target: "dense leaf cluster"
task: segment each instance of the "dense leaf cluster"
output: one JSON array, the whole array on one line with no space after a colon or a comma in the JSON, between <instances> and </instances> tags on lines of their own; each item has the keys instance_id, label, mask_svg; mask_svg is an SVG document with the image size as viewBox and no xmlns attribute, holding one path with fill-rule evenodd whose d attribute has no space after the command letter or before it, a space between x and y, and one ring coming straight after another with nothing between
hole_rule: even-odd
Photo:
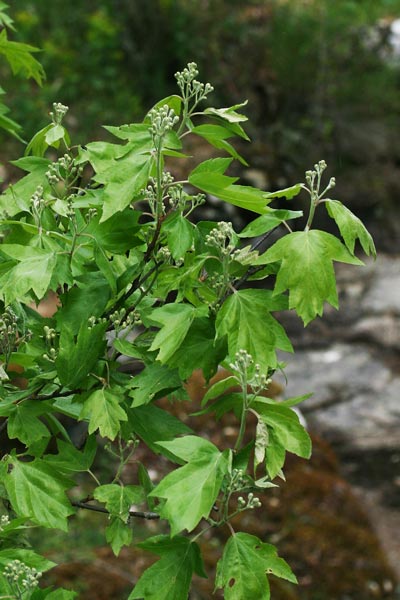
<instances>
[{"instance_id":1,"label":"dense leaf cluster","mask_svg":"<svg viewBox=\"0 0 400 600\"><path fill-rule=\"evenodd\" d=\"M67 107L55 103L50 124L37 133L27 147L26 155L13 163L27 173L0 196L0 232L1 369L0 404L1 428L15 444L0 460L0 494L4 502L6 522L0 529L0 561L12 566L0 578L0 592L20 598L72 599L73 592L37 588L37 572L30 572L32 587L18 594L12 586L20 579L19 560L25 568L45 570L53 565L30 550L17 547L20 533L30 525L67 530L69 516L85 508L108 513L107 539L116 554L135 539L134 517L161 518L169 524L170 535L155 535L138 544L160 558L143 574L129 598L187 599L193 573L206 577L197 540L209 529L226 526L232 533L217 567L216 588L223 588L226 599L269 598L268 574L296 582L294 575L273 546L249 534L234 531L230 522L235 514L260 507L260 498L283 474L286 451L308 459L311 451L310 438L292 407L303 398L280 401L268 397L269 378L280 367L276 350L292 351L291 343L273 313L293 308L306 324L322 313L325 302L338 306L333 261L362 264L353 254L357 238L367 253L374 253L373 241L359 220L338 201L325 197L333 181L322 191L323 160L306 174L306 182L273 194L239 183L227 173L233 159L242 159L227 140L236 136L247 139L241 105L221 109L199 108L213 88L198 81L194 62L176 75L179 92L160 101L139 123L107 128L116 141L73 146L63 122ZM230 372L229 378L210 387L203 401L202 412L221 416L232 411L239 421L236 442L221 448L193 433L186 424L156 403L167 394L173 403L185 396L185 381L200 368L208 381L221 364ZM188 218L208 194L255 213L255 220L238 234L230 223L202 221L195 224ZM185 157L186 136L200 136L229 156L205 160L190 170L185 180L175 180L172 166ZM275 209L269 205L278 197L293 198L303 190L310 196L310 211L303 231L293 232L288 221L302 217L301 211ZM170 473L153 483L145 466L134 456L139 444L171 461ZM343 240L312 228L314 211L323 204L337 224ZM102 452L111 455L117 466L111 481L96 473L95 460ZM56 294L58 306L54 316L43 318L34 307L50 293ZM130 460L138 464L136 483L126 485L123 468ZM71 423L84 423L84 442L74 440ZM267 249L262 242L279 226L284 234ZM251 279L272 281L271 289L250 289ZM141 373L120 367L132 358ZM257 419L256 432L247 428L249 415ZM88 494L79 498L83 473ZM24 375L23 386L14 379L15 370Z\"/></svg>"}]
</instances>

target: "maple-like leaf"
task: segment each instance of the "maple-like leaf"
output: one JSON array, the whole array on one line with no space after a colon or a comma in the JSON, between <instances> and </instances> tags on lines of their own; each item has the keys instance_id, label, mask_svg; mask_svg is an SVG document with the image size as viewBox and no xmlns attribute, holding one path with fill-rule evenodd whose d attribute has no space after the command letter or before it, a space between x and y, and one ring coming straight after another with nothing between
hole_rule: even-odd
<instances>
[{"instance_id":1,"label":"maple-like leaf","mask_svg":"<svg viewBox=\"0 0 400 600\"><path fill-rule=\"evenodd\" d=\"M191 531L195 528L201 519L208 516L220 490L223 478L228 468L228 456L227 451L222 453L209 441L193 436L187 436L168 442L160 442L159 445L176 455L179 459L183 459L187 464L171 472L157 486L149 495L166 499L160 510L161 517L168 519L171 527L171 534L175 535L184 529Z\"/></svg>"},{"instance_id":2,"label":"maple-like leaf","mask_svg":"<svg viewBox=\"0 0 400 600\"><path fill-rule=\"evenodd\" d=\"M334 200L327 200L325 204L328 213L335 221L339 229L345 243L349 251L353 254L356 240L359 239L361 245L364 251L368 255L372 254L375 258L376 254L375 246L372 237L359 218L355 215L345 206L341 202Z\"/></svg>"},{"instance_id":3,"label":"maple-like leaf","mask_svg":"<svg viewBox=\"0 0 400 600\"><path fill-rule=\"evenodd\" d=\"M255 536L240 532L231 537L225 547L223 555L217 564L216 589L224 587L224 599L229 600L241 600L245 599L270 600L269 584L266 575L270 573L287 580L296 583L296 578L285 561L277 556L275 547L262 541Z\"/></svg>"},{"instance_id":4,"label":"maple-like leaf","mask_svg":"<svg viewBox=\"0 0 400 600\"><path fill-rule=\"evenodd\" d=\"M148 539L137 545L141 548L162 557L143 573L129 597L128 600L140 599L153 600L187 600L193 572L202 577L206 577L201 557L199 546L185 537L177 536L172 539L168 536L159 535Z\"/></svg>"},{"instance_id":5,"label":"maple-like leaf","mask_svg":"<svg viewBox=\"0 0 400 600\"><path fill-rule=\"evenodd\" d=\"M280 239L254 262L257 264L268 264L280 261L280 266L273 295L279 294L289 289L289 309L295 309L306 325L318 315L322 315L325 301L338 309L338 300L333 263L335 261L358 265L363 265L362 261L352 255L342 243L335 236L319 230L310 230L299 232L293 232Z\"/></svg>"}]
</instances>

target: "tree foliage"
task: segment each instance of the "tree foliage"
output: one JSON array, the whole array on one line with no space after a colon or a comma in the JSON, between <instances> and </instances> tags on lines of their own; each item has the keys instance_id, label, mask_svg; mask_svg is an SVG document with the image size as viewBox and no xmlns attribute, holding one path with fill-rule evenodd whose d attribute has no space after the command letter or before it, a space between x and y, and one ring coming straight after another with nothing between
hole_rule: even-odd
<instances>
[{"instance_id":1,"label":"tree foliage","mask_svg":"<svg viewBox=\"0 0 400 600\"><path fill-rule=\"evenodd\" d=\"M79 509L108 513L106 537L116 555L124 545L134 544L160 557L139 579L129 598L185 600L194 574L206 576L197 540L208 530L227 526L232 534L218 563L215 588L225 588L225 598L269 598L269 574L295 582L296 578L272 545L244 532L235 532L230 521L240 512L260 508L262 496L282 477L286 451L308 459L311 451L310 438L292 408L301 398L282 402L266 397L270 378L281 365L276 350L293 351L289 339L273 313L289 307L307 323L323 310L324 303L338 304L332 261L360 264L353 251L357 237L367 253L374 253L373 243L362 223L336 200L325 198L334 181L322 191L321 182L326 164L321 160L306 176L306 182L274 194L238 184L226 172L236 152L226 140L236 136L244 138L242 105L201 111L201 104L214 89L198 81L196 64L192 63L176 74L178 93L160 100L140 123L108 128L117 140L73 146L63 122L68 107L55 103L50 124L36 135L17 164L26 174L0 196L1 221L0 270L1 427L14 442L0 462L0 493L4 506L0 527L0 560L5 567L0 579L0 593L12 598L73 598L73 592L37 588L40 573L53 565L32 550L22 550L20 530L33 526L67 530L69 518ZM218 415L233 412L239 424L236 439L220 448L191 431L185 423L156 404L167 393L174 404L185 395L185 382L194 370L201 368L208 380L222 363L231 374L227 382L214 385L205 397L203 411ZM205 199L204 191L255 213L255 222L238 236L230 223L193 222L187 218ZM175 180L170 166L185 157L186 136L200 136L230 156L197 163L184 180ZM294 198L302 189L309 194L310 208L303 232L292 233L289 222L302 214L270 207L276 197ZM139 444L168 460L171 469L159 482L153 482L135 454ZM138 517L165 520L170 533L137 540L133 521ZM344 241L312 228L316 208L325 205L337 222ZM51 292L60 299L55 315L45 318L32 308ZM111 455L115 469L112 478L96 472L96 456ZM265 251L260 241L267 241L271 227L283 227L283 236ZM128 464L137 464L137 482L126 485L123 468ZM273 290L251 289L248 284L251 277L271 281ZM84 443L74 441L72 424L84 422ZM132 357L142 366L140 374L120 369ZM16 369L25 376L23 387L12 379ZM249 415L257 417L257 431L249 431ZM89 492L81 497L82 477Z\"/></svg>"}]
</instances>

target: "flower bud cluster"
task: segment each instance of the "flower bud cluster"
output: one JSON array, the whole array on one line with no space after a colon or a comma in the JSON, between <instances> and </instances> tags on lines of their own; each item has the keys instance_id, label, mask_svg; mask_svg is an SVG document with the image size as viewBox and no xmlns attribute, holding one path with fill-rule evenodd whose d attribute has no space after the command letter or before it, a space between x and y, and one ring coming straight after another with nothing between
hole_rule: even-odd
<instances>
[{"instance_id":1,"label":"flower bud cluster","mask_svg":"<svg viewBox=\"0 0 400 600\"><path fill-rule=\"evenodd\" d=\"M247 497L247 501L241 496L238 497L238 502L239 508L243 510L247 509L251 509L258 508L262 506L261 502L258 497L255 497L253 493L249 493Z\"/></svg>"},{"instance_id":2,"label":"flower bud cluster","mask_svg":"<svg viewBox=\"0 0 400 600\"><path fill-rule=\"evenodd\" d=\"M42 213L46 205L43 195L44 193L43 185L39 185L36 189L31 198L32 214L34 218L37 225L39 225Z\"/></svg>"},{"instance_id":3,"label":"flower bud cluster","mask_svg":"<svg viewBox=\"0 0 400 600\"><path fill-rule=\"evenodd\" d=\"M171 253L168 247L164 246L160 248L159 249L156 256L156 261L159 262L165 263L169 263L171 259Z\"/></svg>"},{"instance_id":4,"label":"flower bud cluster","mask_svg":"<svg viewBox=\"0 0 400 600\"><path fill-rule=\"evenodd\" d=\"M244 477L244 471L241 469L233 469L232 471L231 478L231 482L230 487L232 491L236 491L242 489L244 485L245 480Z\"/></svg>"},{"instance_id":5,"label":"flower bud cluster","mask_svg":"<svg viewBox=\"0 0 400 600\"><path fill-rule=\"evenodd\" d=\"M55 103L53 103L53 111L50 111L49 114L52 120L55 125L60 124L62 123L63 119L68 111L69 107L59 102Z\"/></svg>"},{"instance_id":6,"label":"flower bud cluster","mask_svg":"<svg viewBox=\"0 0 400 600\"><path fill-rule=\"evenodd\" d=\"M52 347L48 349L47 353L42 354L42 358L51 362L55 362L55 361L57 358L58 353L56 349L53 347Z\"/></svg>"},{"instance_id":7,"label":"flower bud cluster","mask_svg":"<svg viewBox=\"0 0 400 600\"><path fill-rule=\"evenodd\" d=\"M10 522L8 515L2 515L0 518L0 531L1 533L4 529L4 528L8 526Z\"/></svg>"},{"instance_id":8,"label":"flower bud cluster","mask_svg":"<svg viewBox=\"0 0 400 600\"><path fill-rule=\"evenodd\" d=\"M88 330L90 330L97 324L104 324L108 321L107 320L106 318L98 318L92 315L88 319Z\"/></svg>"},{"instance_id":9,"label":"flower bud cluster","mask_svg":"<svg viewBox=\"0 0 400 600\"><path fill-rule=\"evenodd\" d=\"M20 597L24 593L32 590L37 587L39 579L42 575L42 573L34 568L28 566L17 559L8 563L4 568L4 576L12 587L17 589Z\"/></svg>"},{"instance_id":10,"label":"flower bud cluster","mask_svg":"<svg viewBox=\"0 0 400 600\"><path fill-rule=\"evenodd\" d=\"M226 256L232 253L235 248L233 241L234 229L233 231L232 223L228 222L221 221L216 228L212 229L209 234L205 236L205 241L208 246L212 246L218 249L222 256Z\"/></svg>"},{"instance_id":11,"label":"flower bud cluster","mask_svg":"<svg viewBox=\"0 0 400 600\"><path fill-rule=\"evenodd\" d=\"M173 129L173 128L179 120L179 117L175 114L174 110L167 105L163 106L155 109L152 109L149 113L150 120L151 122L150 131L154 139L155 138L161 138L169 131Z\"/></svg>"},{"instance_id":12,"label":"flower bud cluster","mask_svg":"<svg viewBox=\"0 0 400 600\"><path fill-rule=\"evenodd\" d=\"M45 175L49 183L53 187L62 181L67 182L75 179L83 173L83 166L74 165L74 161L73 157L66 153L56 161L51 164Z\"/></svg>"},{"instance_id":13,"label":"flower bud cluster","mask_svg":"<svg viewBox=\"0 0 400 600\"><path fill-rule=\"evenodd\" d=\"M0 352L6 355L7 362L9 356L15 347L18 338L17 317L10 307L7 307L4 312L0 317Z\"/></svg>"},{"instance_id":14,"label":"flower bud cluster","mask_svg":"<svg viewBox=\"0 0 400 600\"><path fill-rule=\"evenodd\" d=\"M234 371L238 372L240 374L246 374L247 370L253 363L253 359L251 355L244 349L240 349L235 355L236 362L229 364L230 368Z\"/></svg>"},{"instance_id":15,"label":"flower bud cluster","mask_svg":"<svg viewBox=\"0 0 400 600\"><path fill-rule=\"evenodd\" d=\"M254 367L254 374L250 382L249 382L252 387L258 393L263 390L267 388L270 384L272 380L267 374L261 372L261 367L257 362Z\"/></svg>"},{"instance_id":16,"label":"flower bud cluster","mask_svg":"<svg viewBox=\"0 0 400 600\"><path fill-rule=\"evenodd\" d=\"M196 105L200 101L206 98L208 94L214 90L213 86L209 83L204 84L195 79L199 73L196 62L191 62L180 72L175 73L175 77L184 99L189 99L194 97Z\"/></svg>"},{"instance_id":17,"label":"flower bud cluster","mask_svg":"<svg viewBox=\"0 0 400 600\"><path fill-rule=\"evenodd\" d=\"M54 342L53 341L56 337L56 331L52 328L51 328L46 325L45 325L43 329L46 342L50 343Z\"/></svg>"},{"instance_id":18,"label":"flower bud cluster","mask_svg":"<svg viewBox=\"0 0 400 600\"><path fill-rule=\"evenodd\" d=\"M118 331L125 329L137 323L138 317L137 313L133 312L133 313L126 314L127 312L125 308L121 308L110 315L110 320L114 328Z\"/></svg>"}]
</instances>

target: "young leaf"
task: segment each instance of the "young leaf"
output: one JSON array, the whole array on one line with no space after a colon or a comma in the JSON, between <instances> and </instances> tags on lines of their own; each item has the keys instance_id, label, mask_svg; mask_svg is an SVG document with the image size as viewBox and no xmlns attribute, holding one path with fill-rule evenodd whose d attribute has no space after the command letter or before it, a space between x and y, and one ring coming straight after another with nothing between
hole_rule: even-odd
<instances>
[{"instance_id":1,"label":"young leaf","mask_svg":"<svg viewBox=\"0 0 400 600\"><path fill-rule=\"evenodd\" d=\"M65 494L66 489L72 487L73 482L60 475L52 466L42 459L36 459L31 462L21 462L14 456L10 456L6 462L11 470L4 478L3 482L7 491L10 502L17 515L29 517L36 523L44 527L60 529L67 532L67 517L75 512Z\"/></svg>"},{"instance_id":2,"label":"young leaf","mask_svg":"<svg viewBox=\"0 0 400 600\"><path fill-rule=\"evenodd\" d=\"M222 558L218 561L215 588L224 588L224 600L241 600L245 599L270 600L270 590L266 574L273 574L278 577L282 578L297 584L297 579L285 561L277 556L276 547L263 542L255 536L240 532L233 535L226 544Z\"/></svg>"},{"instance_id":3,"label":"young leaf","mask_svg":"<svg viewBox=\"0 0 400 600\"><path fill-rule=\"evenodd\" d=\"M186 465L177 469L166 476L149 495L166 499L160 510L161 517L168 519L171 527L171 535L173 536L184 529L191 531L195 528L201 519L208 516L221 488L223 477L227 471L229 462L227 451L222 453L210 442L194 436L188 436L169 442L159 442L159 445L181 458L190 461Z\"/></svg>"},{"instance_id":4,"label":"young leaf","mask_svg":"<svg viewBox=\"0 0 400 600\"><path fill-rule=\"evenodd\" d=\"M101 436L114 440L121 428L120 422L128 420L126 412L120 405L121 396L107 388L103 388L94 391L85 401L79 416L79 421L88 418L89 422L89 435L99 429Z\"/></svg>"},{"instance_id":5,"label":"young leaf","mask_svg":"<svg viewBox=\"0 0 400 600\"><path fill-rule=\"evenodd\" d=\"M280 190L273 192L269 192L265 193L265 197L269 200L276 198L286 197L287 200L289 200L296 196L300 193L301 189L301 184L296 184L296 185Z\"/></svg>"},{"instance_id":6,"label":"young leaf","mask_svg":"<svg viewBox=\"0 0 400 600\"><path fill-rule=\"evenodd\" d=\"M119 517L111 517L110 522L105 531L106 541L110 544L114 554L118 556L122 547L131 545L133 534L132 530L127 523L122 521Z\"/></svg>"},{"instance_id":7,"label":"young leaf","mask_svg":"<svg viewBox=\"0 0 400 600\"><path fill-rule=\"evenodd\" d=\"M172 538L160 535L148 539L137 546L162 557L143 573L129 597L128 600L144 599L151 600L187 600L193 572L202 577L206 577L198 544L180 536Z\"/></svg>"},{"instance_id":8,"label":"young leaf","mask_svg":"<svg viewBox=\"0 0 400 600\"><path fill-rule=\"evenodd\" d=\"M279 304L275 304L270 292L266 290L257 290L247 289L240 290L227 298L218 313L216 321L216 333L218 338L227 335L229 354L232 358L238 350L245 348L251 354L255 361L261 365L274 367L277 363L276 348L289 352L293 351L292 347L283 328L271 315L269 311L278 309Z\"/></svg>"},{"instance_id":9,"label":"young leaf","mask_svg":"<svg viewBox=\"0 0 400 600\"><path fill-rule=\"evenodd\" d=\"M5 28L0 32L0 53L5 56L11 67L13 74L17 74L21 73L25 78L33 78L39 86L41 85L45 77L44 71L42 65L31 55L40 50L30 45L18 42L10 41L7 38L7 32Z\"/></svg>"},{"instance_id":10,"label":"young leaf","mask_svg":"<svg viewBox=\"0 0 400 600\"><path fill-rule=\"evenodd\" d=\"M143 502L144 498L143 488L133 485L128 485L108 484L106 485L98 486L93 493L94 498L100 502L104 503L110 514L121 519L126 522L129 516L129 511L132 504L137 504Z\"/></svg>"},{"instance_id":11,"label":"young leaf","mask_svg":"<svg viewBox=\"0 0 400 600\"><path fill-rule=\"evenodd\" d=\"M310 231L294 232L289 234L280 239L253 263L256 264L267 264L280 261L280 267L273 295L280 294L289 288L289 309L294 308L306 325L318 315L322 315L325 300L337 309L338 302L333 261L337 261L357 265L363 264L360 260L353 256L339 240L332 235L320 230L308 230Z\"/></svg>"},{"instance_id":12,"label":"young leaf","mask_svg":"<svg viewBox=\"0 0 400 600\"><path fill-rule=\"evenodd\" d=\"M208 124L204 124L192 128L191 132L205 139L213 146L218 149L224 150L234 158L240 161L244 165L248 166L248 164L245 160L227 140L235 135L232 131L220 125Z\"/></svg>"},{"instance_id":13,"label":"young leaf","mask_svg":"<svg viewBox=\"0 0 400 600\"><path fill-rule=\"evenodd\" d=\"M25 157L10 163L29 173L16 183L9 186L5 192L0 195L0 209L10 216L13 216L22 211L27 211L30 206L32 196L39 185L43 185L45 193L48 188L48 184L45 178L45 174L49 167L50 161L47 159L36 157Z\"/></svg>"},{"instance_id":14,"label":"young leaf","mask_svg":"<svg viewBox=\"0 0 400 600\"><path fill-rule=\"evenodd\" d=\"M340 202L335 200L326 200L325 205L328 213L335 221L346 245L351 254L354 254L355 242L358 238L364 251L369 256L371 253L376 258L376 251L373 239L359 218L354 215L351 211Z\"/></svg>"}]
</instances>

